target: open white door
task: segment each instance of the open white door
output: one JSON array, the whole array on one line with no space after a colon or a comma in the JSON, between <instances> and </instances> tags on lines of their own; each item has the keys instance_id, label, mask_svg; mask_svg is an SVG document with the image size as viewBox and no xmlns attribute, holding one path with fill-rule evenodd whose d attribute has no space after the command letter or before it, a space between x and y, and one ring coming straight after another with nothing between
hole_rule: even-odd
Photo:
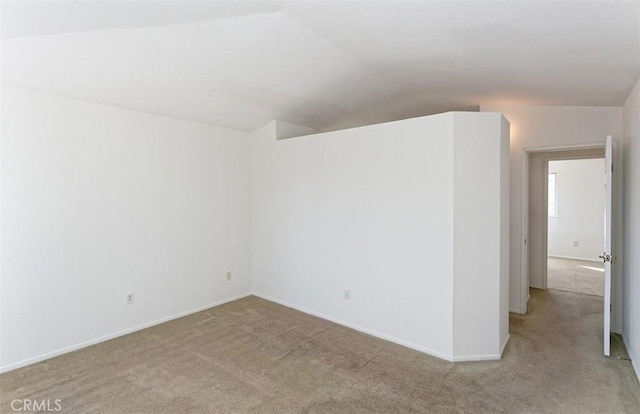
<instances>
[{"instance_id":1,"label":"open white door","mask_svg":"<svg viewBox=\"0 0 640 414\"><path fill-rule=\"evenodd\" d=\"M605 237L604 246L604 254L599 257L603 259L605 268L604 287L604 355L610 356L611 293L612 264L616 259L612 252L612 216L613 212L612 203L613 175L613 139L609 135L606 140L605 153L605 214L604 233Z\"/></svg>"}]
</instances>

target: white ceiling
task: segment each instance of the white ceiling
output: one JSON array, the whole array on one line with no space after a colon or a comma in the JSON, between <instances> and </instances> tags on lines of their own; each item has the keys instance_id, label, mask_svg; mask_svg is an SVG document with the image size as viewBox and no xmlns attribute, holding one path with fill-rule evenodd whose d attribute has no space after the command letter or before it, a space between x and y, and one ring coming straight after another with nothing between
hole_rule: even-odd
<instances>
[{"instance_id":1,"label":"white ceiling","mask_svg":"<svg viewBox=\"0 0 640 414\"><path fill-rule=\"evenodd\" d=\"M474 108L481 104L580 105L621 106L640 74L640 2L537 2L329 1L141 2L117 1L31 2L2 2L2 83L132 109L249 131L277 119L326 130L417 116L452 109Z\"/></svg>"}]
</instances>

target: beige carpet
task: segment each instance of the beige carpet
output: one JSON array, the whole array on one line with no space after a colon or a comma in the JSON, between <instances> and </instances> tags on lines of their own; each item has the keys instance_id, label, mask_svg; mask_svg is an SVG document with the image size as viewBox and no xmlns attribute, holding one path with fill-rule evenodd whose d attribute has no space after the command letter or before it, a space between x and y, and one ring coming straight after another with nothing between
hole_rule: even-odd
<instances>
[{"instance_id":1,"label":"beige carpet","mask_svg":"<svg viewBox=\"0 0 640 414\"><path fill-rule=\"evenodd\" d=\"M559 291L532 290L529 316L511 316L511 340L501 361L470 363L449 363L254 297L244 299L62 356L0 376L1 413L11 413L10 402L14 399L61 399L62 413L372 413L640 413L640 388L628 360L615 358L627 356L618 337L613 340L613 357L607 358L601 355L602 298Z\"/></svg>"},{"instance_id":2,"label":"beige carpet","mask_svg":"<svg viewBox=\"0 0 640 414\"><path fill-rule=\"evenodd\" d=\"M604 292L604 263L548 257L548 266L547 287L550 288L585 294L603 296Z\"/></svg>"}]
</instances>

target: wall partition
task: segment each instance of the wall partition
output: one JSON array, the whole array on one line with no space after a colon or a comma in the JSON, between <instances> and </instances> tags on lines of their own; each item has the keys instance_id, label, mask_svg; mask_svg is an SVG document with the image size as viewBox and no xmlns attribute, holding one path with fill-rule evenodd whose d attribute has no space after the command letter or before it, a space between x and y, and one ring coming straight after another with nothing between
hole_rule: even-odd
<instances>
[{"instance_id":1,"label":"wall partition","mask_svg":"<svg viewBox=\"0 0 640 414\"><path fill-rule=\"evenodd\" d=\"M254 293L265 298L451 361L499 359L508 339L509 245L509 123L498 113L451 112L442 114L331 132L279 139L278 130L296 130L294 126L275 121L254 132L251 137L252 239L251 269Z\"/></svg>"}]
</instances>

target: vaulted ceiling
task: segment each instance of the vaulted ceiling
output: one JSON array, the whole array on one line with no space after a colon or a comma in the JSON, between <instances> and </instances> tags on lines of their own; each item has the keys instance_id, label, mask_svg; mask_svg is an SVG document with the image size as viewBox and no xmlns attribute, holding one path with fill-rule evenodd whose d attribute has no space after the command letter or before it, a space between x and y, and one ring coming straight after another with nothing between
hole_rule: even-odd
<instances>
[{"instance_id":1,"label":"vaulted ceiling","mask_svg":"<svg viewBox=\"0 0 640 414\"><path fill-rule=\"evenodd\" d=\"M141 2L115 1L29 2L1 2L2 44L2 83L95 102L249 131L277 119L327 130L392 120L456 109L471 109L483 104L571 105L620 106L640 75L640 2L543 2L325 1Z\"/></svg>"}]
</instances>

